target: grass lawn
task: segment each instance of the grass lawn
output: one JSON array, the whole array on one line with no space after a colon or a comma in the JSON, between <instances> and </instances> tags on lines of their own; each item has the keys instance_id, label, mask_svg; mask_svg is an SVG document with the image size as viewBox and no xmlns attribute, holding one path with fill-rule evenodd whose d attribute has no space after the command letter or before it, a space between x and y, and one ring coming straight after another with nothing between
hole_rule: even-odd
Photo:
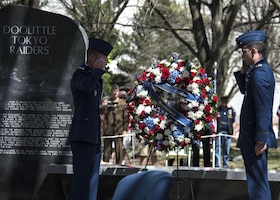
<instances>
[{"instance_id":1,"label":"grass lawn","mask_svg":"<svg viewBox=\"0 0 280 200\"><path fill-rule=\"evenodd\" d=\"M230 158L229 164L229 168L233 169L236 168L244 168L244 165L240 150L240 149L236 147L236 140L233 140L231 145ZM268 169L271 170L280 170L280 137L278 140L278 144L279 148L275 149L269 149L268 154ZM160 155L162 156L158 156L158 164L164 166L165 164L165 154ZM203 155L200 155L200 166L203 166ZM211 152L211 157L212 155L212 150Z\"/></svg>"},{"instance_id":2,"label":"grass lawn","mask_svg":"<svg viewBox=\"0 0 280 200\"><path fill-rule=\"evenodd\" d=\"M278 148L276 149L269 149L268 154L268 168L271 170L280 170L280 139L278 139ZM243 168L243 161L241 157L241 153L239 148L236 147L236 141L233 141L231 147L231 153L230 151L231 156L231 160L229 164L229 168Z\"/></svg>"}]
</instances>

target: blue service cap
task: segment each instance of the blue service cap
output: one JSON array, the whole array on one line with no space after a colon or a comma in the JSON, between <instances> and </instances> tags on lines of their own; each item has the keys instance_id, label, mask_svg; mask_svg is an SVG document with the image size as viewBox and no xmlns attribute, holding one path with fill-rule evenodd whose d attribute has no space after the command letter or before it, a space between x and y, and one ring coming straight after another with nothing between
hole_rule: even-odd
<instances>
[{"instance_id":1,"label":"blue service cap","mask_svg":"<svg viewBox=\"0 0 280 200\"><path fill-rule=\"evenodd\" d=\"M238 37L236 39L237 44L239 48L243 48L246 44L247 45L252 42L256 41L260 41L265 43L266 41L266 32L261 30L253 30L255 31L251 31L244 33Z\"/></svg>"},{"instance_id":2,"label":"blue service cap","mask_svg":"<svg viewBox=\"0 0 280 200\"><path fill-rule=\"evenodd\" d=\"M111 51L113 48L111 44L103 40L94 38L89 38L89 45L88 49L91 50L101 53L104 55L108 56Z\"/></svg>"}]
</instances>

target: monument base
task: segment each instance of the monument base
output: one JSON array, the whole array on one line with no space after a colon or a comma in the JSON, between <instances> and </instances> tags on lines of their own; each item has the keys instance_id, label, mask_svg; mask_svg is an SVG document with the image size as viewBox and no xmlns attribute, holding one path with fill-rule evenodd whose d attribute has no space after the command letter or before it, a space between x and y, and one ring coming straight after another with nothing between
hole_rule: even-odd
<instances>
[{"instance_id":1,"label":"monument base","mask_svg":"<svg viewBox=\"0 0 280 200\"><path fill-rule=\"evenodd\" d=\"M174 181L168 197L169 200L187 199L198 200L248 200L248 197L245 173L243 169L220 169L212 168L176 167L168 167L148 166L147 170L162 170L171 173L174 177ZM33 200L67 200L69 197L71 187L72 165L50 165L46 167L47 175L41 186L34 196ZM118 183L123 177L133 173L136 173L142 170L142 166L137 166L132 168L116 166L117 165L101 165L98 198L100 200L111 200ZM273 200L278 200L280 197L280 172L276 171L269 171L269 178Z\"/></svg>"}]
</instances>

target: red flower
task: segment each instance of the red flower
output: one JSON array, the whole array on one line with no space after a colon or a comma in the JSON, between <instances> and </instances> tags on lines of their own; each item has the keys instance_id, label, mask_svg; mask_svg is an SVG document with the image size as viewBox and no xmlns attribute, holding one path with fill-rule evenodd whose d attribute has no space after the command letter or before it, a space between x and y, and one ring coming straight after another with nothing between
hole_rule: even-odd
<instances>
[{"instance_id":1,"label":"red flower","mask_svg":"<svg viewBox=\"0 0 280 200\"><path fill-rule=\"evenodd\" d=\"M176 81L175 79L176 84L181 84L181 80L180 77L176 77Z\"/></svg>"},{"instance_id":2,"label":"red flower","mask_svg":"<svg viewBox=\"0 0 280 200\"><path fill-rule=\"evenodd\" d=\"M204 92L202 95L201 93L201 98L205 99L207 96Z\"/></svg>"},{"instance_id":3,"label":"red flower","mask_svg":"<svg viewBox=\"0 0 280 200\"><path fill-rule=\"evenodd\" d=\"M211 110L211 107L208 103L204 108L204 112L208 114L209 114Z\"/></svg>"},{"instance_id":4,"label":"red flower","mask_svg":"<svg viewBox=\"0 0 280 200\"><path fill-rule=\"evenodd\" d=\"M195 77L197 73L196 72L192 72L190 73L192 77Z\"/></svg>"},{"instance_id":5,"label":"red flower","mask_svg":"<svg viewBox=\"0 0 280 200\"><path fill-rule=\"evenodd\" d=\"M151 71L149 78L150 77L151 80L155 80L155 76L156 77Z\"/></svg>"},{"instance_id":6,"label":"red flower","mask_svg":"<svg viewBox=\"0 0 280 200\"><path fill-rule=\"evenodd\" d=\"M144 112L143 110L140 114L140 118L141 116L142 118L146 116L145 110Z\"/></svg>"},{"instance_id":7,"label":"red flower","mask_svg":"<svg viewBox=\"0 0 280 200\"><path fill-rule=\"evenodd\" d=\"M150 105L151 103L149 99L144 99L143 104L144 105Z\"/></svg>"},{"instance_id":8,"label":"red flower","mask_svg":"<svg viewBox=\"0 0 280 200\"><path fill-rule=\"evenodd\" d=\"M178 67L180 68L184 66L185 64L185 62L181 61L178 62Z\"/></svg>"},{"instance_id":9,"label":"red flower","mask_svg":"<svg viewBox=\"0 0 280 200\"><path fill-rule=\"evenodd\" d=\"M184 82L187 84L192 84L194 81L188 77L184 79Z\"/></svg>"},{"instance_id":10,"label":"red flower","mask_svg":"<svg viewBox=\"0 0 280 200\"><path fill-rule=\"evenodd\" d=\"M146 126L146 124L144 123L139 123L139 129L143 130Z\"/></svg>"},{"instance_id":11,"label":"red flower","mask_svg":"<svg viewBox=\"0 0 280 200\"><path fill-rule=\"evenodd\" d=\"M218 96L216 95L213 96L213 101L217 103L218 101Z\"/></svg>"},{"instance_id":12,"label":"red flower","mask_svg":"<svg viewBox=\"0 0 280 200\"><path fill-rule=\"evenodd\" d=\"M198 69L198 70L201 75L204 75L205 73L205 69L201 68Z\"/></svg>"},{"instance_id":13,"label":"red flower","mask_svg":"<svg viewBox=\"0 0 280 200\"><path fill-rule=\"evenodd\" d=\"M170 77L170 72L168 68L166 67L162 68L162 72L161 70L162 74L162 79L168 79L169 75Z\"/></svg>"},{"instance_id":14,"label":"red flower","mask_svg":"<svg viewBox=\"0 0 280 200\"><path fill-rule=\"evenodd\" d=\"M154 132L156 132L160 130L160 128L159 124L155 124Z\"/></svg>"},{"instance_id":15,"label":"red flower","mask_svg":"<svg viewBox=\"0 0 280 200\"><path fill-rule=\"evenodd\" d=\"M212 122L213 120L213 119L209 114L207 117L206 115L205 121L208 122Z\"/></svg>"},{"instance_id":16,"label":"red flower","mask_svg":"<svg viewBox=\"0 0 280 200\"><path fill-rule=\"evenodd\" d=\"M163 68L164 66L164 64L160 63L158 63L157 66L159 68Z\"/></svg>"},{"instance_id":17,"label":"red flower","mask_svg":"<svg viewBox=\"0 0 280 200\"><path fill-rule=\"evenodd\" d=\"M160 148L163 150L167 150L167 146L163 145L165 144L160 144Z\"/></svg>"},{"instance_id":18,"label":"red flower","mask_svg":"<svg viewBox=\"0 0 280 200\"><path fill-rule=\"evenodd\" d=\"M186 145L185 141L181 141L180 144L182 147L186 146Z\"/></svg>"},{"instance_id":19,"label":"red flower","mask_svg":"<svg viewBox=\"0 0 280 200\"><path fill-rule=\"evenodd\" d=\"M209 85L210 81L210 79L208 78L204 78L203 81L205 85Z\"/></svg>"},{"instance_id":20,"label":"red flower","mask_svg":"<svg viewBox=\"0 0 280 200\"><path fill-rule=\"evenodd\" d=\"M163 121L164 120L164 116L160 115L159 118L160 121Z\"/></svg>"},{"instance_id":21,"label":"red flower","mask_svg":"<svg viewBox=\"0 0 280 200\"><path fill-rule=\"evenodd\" d=\"M146 81L147 77L146 76L147 72L145 71L143 71L141 75L137 77L138 82L139 81L143 81L142 82Z\"/></svg>"},{"instance_id":22,"label":"red flower","mask_svg":"<svg viewBox=\"0 0 280 200\"><path fill-rule=\"evenodd\" d=\"M203 86L203 81L201 80L197 80L194 82L201 86L202 84Z\"/></svg>"}]
</instances>

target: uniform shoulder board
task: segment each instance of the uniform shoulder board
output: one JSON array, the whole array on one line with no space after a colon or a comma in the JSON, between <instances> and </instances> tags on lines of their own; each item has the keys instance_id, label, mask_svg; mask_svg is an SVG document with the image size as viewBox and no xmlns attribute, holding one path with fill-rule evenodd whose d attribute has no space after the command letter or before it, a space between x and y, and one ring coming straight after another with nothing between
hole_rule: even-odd
<instances>
[{"instance_id":1,"label":"uniform shoulder board","mask_svg":"<svg viewBox=\"0 0 280 200\"><path fill-rule=\"evenodd\" d=\"M262 67L263 65L264 64L260 63L256 65L256 68Z\"/></svg>"},{"instance_id":2,"label":"uniform shoulder board","mask_svg":"<svg viewBox=\"0 0 280 200\"><path fill-rule=\"evenodd\" d=\"M85 70L85 68L80 66L81 67L76 68L78 69Z\"/></svg>"}]
</instances>

